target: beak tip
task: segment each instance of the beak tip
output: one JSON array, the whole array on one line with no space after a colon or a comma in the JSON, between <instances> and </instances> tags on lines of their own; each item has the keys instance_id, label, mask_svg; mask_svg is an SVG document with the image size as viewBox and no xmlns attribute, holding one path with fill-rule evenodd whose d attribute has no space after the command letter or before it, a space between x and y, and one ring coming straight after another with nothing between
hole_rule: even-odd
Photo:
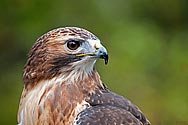
<instances>
[{"instance_id":1,"label":"beak tip","mask_svg":"<svg viewBox=\"0 0 188 125\"><path fill-rule=\"evenodd\" d=\"M104 57L105 63L106 66L108 63L108 55L106 55L105 59Z\"/></svg>"},{"instance_id":2,"label":"beak tip","mask_svg":"<svg viewBox=\"0 0 188 125\"><path fill-rule=\"evenodd\" d=\"M108 63L108 60L109 58L107 53L102 53L104 54L100 55L100 58L105 60L104 61L105 65L109 64Z\"/></svg>"}]
</instances>

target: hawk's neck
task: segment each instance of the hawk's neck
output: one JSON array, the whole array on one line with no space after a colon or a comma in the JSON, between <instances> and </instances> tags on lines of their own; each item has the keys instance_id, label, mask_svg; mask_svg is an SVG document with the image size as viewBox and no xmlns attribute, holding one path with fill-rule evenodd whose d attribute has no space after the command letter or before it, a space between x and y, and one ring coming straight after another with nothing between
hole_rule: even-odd
<instances>
[{"instance_id":1,"label":"hawk's neck","mask_svg":"<svg viewBox=\"0 0 188 125\"><path fill-rule=\"evenodd\" d=\"M25 88L24 95L23 93L22 101L24 104L22 102L19 110L19 121L23 121L27 122L27 119L32 119L33 124L34 123L45 123L46 120L51 120L49 121L53 124L54 123L58 124L62 122L62 123L67 124L72 124L73 121L75 116L80 112L91 105L84 100L89 97L90 94L94 93L99 90L99 91L104 89L104 87L100 79L100 78L99 74L95 71L94 71L86 76L80 76L73 80L69 79L64 79L64 76L60 76L47 80L42 81L35 86L30 91L29 88ZM30 112L34 112L33 116L30 115Z\"/></svg>"}]
</instances>

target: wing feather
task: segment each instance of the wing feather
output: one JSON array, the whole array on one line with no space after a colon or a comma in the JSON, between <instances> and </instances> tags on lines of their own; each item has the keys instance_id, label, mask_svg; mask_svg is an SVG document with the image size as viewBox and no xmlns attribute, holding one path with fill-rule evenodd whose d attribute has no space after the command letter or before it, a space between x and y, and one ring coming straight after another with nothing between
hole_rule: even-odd
<instances>
[{"instance_id":1,"label":"wing feather","mask_svg":"<svg viewBox=\"0 0 188 125\"><path fill-rule=\"evenodd\" d=\"M75 122L76 125L110 125L143 125L141 121L140 121L133 115L129 112L125 110L120 108L107 105L96 105L98 106L94 106L85 110L78 115Z\"/></svg>"},{"instance_id":2,"label":"wing feather","mask_svg":"<svg viewBox=\"0 0 188 125\"><path fill-rule=\"evenodd\" d=\"M150 123L140 110L138 107L133 104L127 99L122 96L118 95L117 94L112 92L106 88L107 89L101 90L103 91L98 91L91 95L90 96L86 101L92 106L99 106L103 105L102 106L106 105L111 106L115 108L123 110L125 112L126 110L126 114L131 114L133 116L145 125L150 125Z\"/></svg>"}]
</instances>

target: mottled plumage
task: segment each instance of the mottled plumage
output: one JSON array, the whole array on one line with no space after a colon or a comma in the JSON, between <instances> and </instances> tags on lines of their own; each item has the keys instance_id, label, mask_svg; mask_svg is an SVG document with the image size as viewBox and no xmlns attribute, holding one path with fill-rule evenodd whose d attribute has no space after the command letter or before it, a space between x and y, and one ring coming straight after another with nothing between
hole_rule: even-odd
<instances>
[{"instance_id":1,"label":"mottled plumage","mask_svg":"<svg viewBox=\"0 0 188 125\"><path fill-rule=\"evenodd\" d=\"M128 100L110 91L103 83L94 67L96 60L101 58L105 60L106 65L108 61L108 55L106 49L101 44L99 39L94 35L88 31L81 28L73 27L66 27L53 30L45 34L38 39L29 52L28 59L25 65L23 78L24 86L18 112L18 124L23 125L36 125L40 124L51 125L113 125L149 125L150 123L138 108Z\"/></svg>"}]
</instances>

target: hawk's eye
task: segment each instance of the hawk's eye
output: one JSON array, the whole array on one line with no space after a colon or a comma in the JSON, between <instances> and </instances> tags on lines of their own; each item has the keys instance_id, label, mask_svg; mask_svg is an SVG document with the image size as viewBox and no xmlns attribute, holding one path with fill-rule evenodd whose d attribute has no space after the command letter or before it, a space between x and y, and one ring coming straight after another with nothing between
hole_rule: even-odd
<instances>
[{"instance_id":1,"label":"hawk's eye","mask_svg":"<svg viewBox=\"0 0 188 125\"><path fill-rule=\"evenodd\" d=\"M71 40L67 42L67 47L71 50L76 50L79 46L80 48L80 42L75 40Z\"/></svg>"}]
</instances>

